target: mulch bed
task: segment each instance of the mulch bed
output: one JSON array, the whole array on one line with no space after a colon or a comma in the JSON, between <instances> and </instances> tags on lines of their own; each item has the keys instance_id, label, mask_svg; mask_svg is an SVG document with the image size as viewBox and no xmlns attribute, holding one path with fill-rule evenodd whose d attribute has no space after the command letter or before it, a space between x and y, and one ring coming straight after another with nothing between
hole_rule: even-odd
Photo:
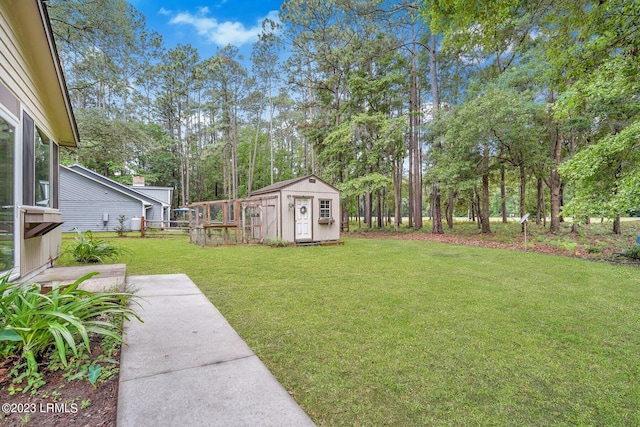
<instances>
[{"instance_id":1,"label":"mulch bed","mask_svg":"<svg viewBox=\"0 0 640 427\"><path fill-rule=\"evenodd\" d=\"M16 360L8 360L0 363L0 403L1 407L0 416L0 426L19 427L26 425L30 427L49 427L53 426L66 427L71 426L116 427L118 388L118 374L103 382L98 383L96 389L87 379L68 381L61 370L53 372L41 368L45 385L39 388L35 394L18 392L10 396L9 391L10 382L8 375ZM92 355L100 351L100 342L94 342L92 348ZM117 354L110 357L119 361L121 355Z\"/></svg>"}]
</instances>

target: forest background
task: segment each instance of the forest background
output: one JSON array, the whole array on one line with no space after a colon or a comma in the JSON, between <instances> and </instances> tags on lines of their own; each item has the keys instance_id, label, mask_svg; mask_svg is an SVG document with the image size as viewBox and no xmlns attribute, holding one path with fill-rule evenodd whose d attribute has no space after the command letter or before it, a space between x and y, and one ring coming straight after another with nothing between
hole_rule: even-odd
<instances>
[{"instance_id":1,"label":"forest background","mask_svg":"<svg viewBox=\"0 0 640 427\"><path fill-rule=\"evenodd\" d=\"M62 153L63 163L79 163L120 182L130 183L135 175L143 176L147 184L175 187L174 207L198 201L246 197L251 191L278 181L313 173L342 190L344 217L360 215L368 227L423 227L423 217L430 217L433 233L443 233L443 224L452 228L454 215L476 218L482 233L491 233L490 216L521 216L527 213L556 233L563 215L585 223L592 217L613 219L613 232L620 233L620 217L640 211L640 3L622 0L576 1L536 0L409 1L405 0L284 0L278 20L267 20L247 62L233 44L219 49L214 57L202 58L190 44L166 49L160 35L148 29L143 15L124 0L48 0L49 12L81 136L80 148Z\"/></svg>"}]
</instances>

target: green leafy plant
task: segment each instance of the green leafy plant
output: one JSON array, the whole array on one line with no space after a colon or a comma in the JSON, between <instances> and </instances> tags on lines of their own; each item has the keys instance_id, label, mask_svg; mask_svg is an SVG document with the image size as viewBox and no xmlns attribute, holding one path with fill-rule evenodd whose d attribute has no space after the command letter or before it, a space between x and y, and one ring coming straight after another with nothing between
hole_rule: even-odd
<instances>
[{"instance_id":1,"label":"green leafy plant","mask_svg":"<svg viewBox=\"0 0 640 427\"><path fill-rule=\"evenodd\" d=\"M25 393L30 390L32 394L35 394L40 387L45 384L41 373L37 372L29 372L28 367L28 362L24 362L16 365L10 370L10 376L12 377L15 384L22 384L25 379L27 383L25 387L11 387L9 391L11 396L17 392Z\"/></svg>"},{"instance_id":2,"label":"green leafy plant","mask_svg":"<svg viewBox=\"0 0 640 427\"><path fill-rule=\"evenodd\" d=\"M71 255L74 261L81 263L102 263L108 260L116 260L122 255L126 253L126 251L110 244L104 240L93 237L91 231L86 231L83 233L76 229L77 235L74 239L74 242L67 247L64 252Z\"/></svg>"},{"instance_id":3,"label":"green leafy plant","mask_svg":"<svg viewBox=\"0 0 640 427\"><path fill-rule=\"evenodd\" d=\"M284 247L289 246L289 243L279 238L267 238L263 241L266 246L275 247Z\"/></svg>"},{"instance_id":4,"label":"green leafy plant","mask_svg":"<svg viewBox=\"0 0 640 427\"><path fill-rule=\"evenodd\" d=\"M636 245L631 247L624 252L624 255L629 258L637 260L640 260L640 245Z\"/></svg>"},{"instance_id":5,"label":"green leafy plant","mask_svg":"<svg viewBox=\"0 0 640 427\"><path fill-rule=\"evenodd\" d=\"M118 224L114 229L114 230L117 234L120 237L124 237L126 233L131 230L126 227L125 222L128 218L124 215L122 214L118 216L117 221L118 219Z\"/></svg>"},{"instance_id":6,"label":"green leafy plant","mask_svg":"<svg viewBox=\"0 0 640 427\"><path fill-rule=\"evenodd\" d=\"M84 409L88 408L91 404L91 399L85 399L81 401L81 404L80 409Z\"/></svg>"},{"instance_id":7,"label":"green leafy plant","mask_svg":"<svg viewBox=\"0 0 640 427\"><path fill-rule=\"evenodd\" d=\"M586 252L592 254L601 252L601 249L597 246L591 245L587 245L585 248Z\"/></svg>"},{"instance_id":8,"label":"green leafy plant","mask_svg":"<svg viewBox=\"0 0 640 427\"><path fill-rule=\"evenodd\" d=\"M88 367L87 377L89 381L93 386L95 388L96 388L98 379L100 375L101 371L101 367L99 364L95 364Z\"/></svg>"},{"instance_id":9,"label":"green leafy plant","mask_svg":"<svg viewBox=\"0 0 640 427\"><path fill-rule=\"evenodd\" d=\"M94 293L77 288L81 283L97 273L90 273L68 286L55 289L47 294L41 293L41 288L39 284L24 285L8 283L8 275L0 279L0 354L19 356L24 362L18 366L15 378L38 378L39 358L52 349L63 365L68 366L67 356L72 353L77 359L83 348L90 348L89 335L94 334L107 337L122 342L121 330L122 320L134 317L140 320L132 308L128 307L127 303L133 295L125 292L114 292Z\"/></svg>"}]
</instances>

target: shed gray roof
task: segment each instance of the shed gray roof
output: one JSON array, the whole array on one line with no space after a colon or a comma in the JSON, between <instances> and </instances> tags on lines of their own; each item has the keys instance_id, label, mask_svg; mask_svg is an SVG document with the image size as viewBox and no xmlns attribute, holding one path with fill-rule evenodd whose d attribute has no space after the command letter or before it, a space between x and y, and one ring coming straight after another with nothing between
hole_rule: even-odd
<instances>
[{"instance_id":1,"label":"shed gray roof","mask_svg":"<svg viewBox=\"0 0 640 427\"><path fill-rule=\"evenodd\" d=\"M325 184L339 192L339 190L313 174L278 182L254 191L250 193L251 196L275 192L279 191L287 187L310 178L314 178L319 181Z\"/></svg>"}]
</instances>

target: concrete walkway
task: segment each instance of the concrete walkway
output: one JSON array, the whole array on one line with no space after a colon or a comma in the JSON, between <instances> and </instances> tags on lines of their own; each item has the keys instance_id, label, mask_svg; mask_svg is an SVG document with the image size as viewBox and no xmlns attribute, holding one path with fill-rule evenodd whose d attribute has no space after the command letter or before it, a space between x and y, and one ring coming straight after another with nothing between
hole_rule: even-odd
<instances>
[{"instance_id":1,"label":"concrete walkway","mask_svg":"<svg viewBox=\"0 0 640 427\"><path fill-rule=\"evenodd\" d=\"M127 277L129 290L137 290L137 294L143 298L137 310L144 322L133 320L125 325L125 344L122 348L117 413L117 427L165 426L313 426L314 424L218 311L186 275L153 275Z\"/></svg>"},{"instance_id":2,"label":"concrete walkway","mask_svg":"<svg viewBox=\"0 0 640 427\"><path fill-rule=\"evenodd\" d=\"M79 285L79 288L92 292L103 291L112 291L120 289L124 286L126 278L126 264L90 264L92 265L68 267L58 267L46 269L33 278L29 279L27 283L38 283L44 286L50 286L54 284L61 285L71 284L80 278L90 273L99 273Z\"/></svg>"}]
</instances>

